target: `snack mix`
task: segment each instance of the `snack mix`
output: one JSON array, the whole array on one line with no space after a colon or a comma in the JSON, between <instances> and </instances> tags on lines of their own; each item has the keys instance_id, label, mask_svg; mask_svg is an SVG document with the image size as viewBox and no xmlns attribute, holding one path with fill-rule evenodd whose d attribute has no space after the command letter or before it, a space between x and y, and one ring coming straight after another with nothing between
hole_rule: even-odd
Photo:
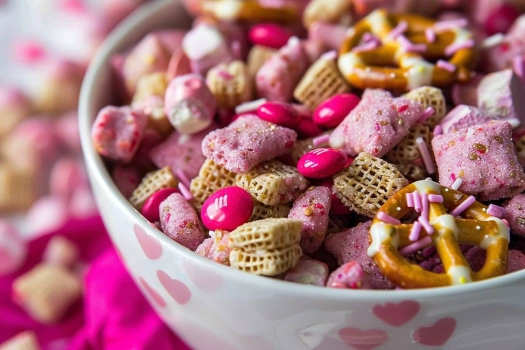
<instances>
[{"instance_id":1,"label":"snack mix","mask_svg":"<svg viewBox=\"0 0 525 350\"><path fill-rule=\"evenodd\" d=\"M114 105L104 107L95 118L91 134L97 151L104 157L117 187L142 216L175 242L221 264L250 273L303 284L346 289L407 289L459 285L495 277L525 268L525 41L523 37L525 3L521 1L425 1L425 7L414 1L365 0L261 1L202 0L191 8L196 16L192 29L166 29L148 34L134 48L114 56L115 90L120 94ZM51 265L41 274L64 274ZM19 293L29 296L22 281ZM55 314L41 314L42 319L54 318ZM73 283L68 296L77 293Z\"/></svg>"}]
</instances>

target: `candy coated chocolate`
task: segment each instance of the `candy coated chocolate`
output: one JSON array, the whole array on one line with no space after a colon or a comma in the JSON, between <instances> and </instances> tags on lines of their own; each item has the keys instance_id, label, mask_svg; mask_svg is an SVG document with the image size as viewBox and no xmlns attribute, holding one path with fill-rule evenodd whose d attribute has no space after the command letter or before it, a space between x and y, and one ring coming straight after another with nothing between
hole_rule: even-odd
<instances>
[{"instance_id":1,"label":"candy coated chocolate","mask_svg":"<svg viewBox=\"0 0 525 350\"><path fill-rule=\"evenodd\" d=\"M180 192L175 188L165 188L156 192L147 199L144 204L141 210L142 215L150 222L155 222L160 220L160 215L159 211L160 203L164 201L168 196L174 193Z\"/></svg>"},{"instance_id":2,"label":"candy coated chocolate","mask_svg":"<svg viewBox=\"0 0 525 350\"><path fill-rule=\"evenodd\" d=\"M201 210L201 218L204 224L208 229L213 230L222 229L220 230L232 231L249 220L252 214L254 204L251 195L245 190L236 186L231 186L221 189L213 194L205 201Z\"/></svg>"},{"instance_id":3,"label":"candy coated chocolate","mask_svg":"<svg viewBox=\"0 0 525 350\"><path fill-rule=\"evenodd\" d=\"M276 49L279 49L286 44L292 35L287 29L279 25L270 23L265 23L256 25L250 28L248 35L251 42L255 45L260 45Z\"/></svg>"},{"instance_id":4,"label":"candy coated chocolate","mask_svg":"<svg viewBox=\"0 0 525 350\"><path fill-rule=\"evenodd\" d=\"M349 93L344 93L333 96L321 103L315 110L312 118L315 123L322 127L331 128L335 127L340 124L349 113L356 107L360 100L359 96Z\"/></svg>"},{"instance_id":5,"label":"candy coated chocolate","mask_svg":"<svg viewBox=\"0 0 525 350\"><path fill-rule=\"evenodd\" d=\"M310 178L315 178L317 179L331 176L343 169L347 161L347 157L345 153L339 150L331 148L320 148L311 151L302 156L299 160L297 166L298 171L304 176Z\"/></svg>"},{"instance_id":6,"label":"candy coated chocolate","mask_svg":"<svg viewBox=\"0 0 525 350\"><path fill-rule=\"evenodd\" d=\"M332 176L327 178L323 179L318 183L318 186L323 186L327 187L332 191L331 196L331 201L330 214L341 215L346 215L351 214L351 210L342 202L332 190L333 186L333 180Z\"/></svg>"},{"instance_id":7,"label":"candy coated chocolate","mask_svg":"<svg viewBox=\"0 0 525 350\"><path fill-rule=\"evenodd\" d=\"M297 127L300 121L297 111L289 104L280 102L266 102L257 108L257 113L258 117L269 122L285 127L292 128Z\"/></svg>"}]
</instances>

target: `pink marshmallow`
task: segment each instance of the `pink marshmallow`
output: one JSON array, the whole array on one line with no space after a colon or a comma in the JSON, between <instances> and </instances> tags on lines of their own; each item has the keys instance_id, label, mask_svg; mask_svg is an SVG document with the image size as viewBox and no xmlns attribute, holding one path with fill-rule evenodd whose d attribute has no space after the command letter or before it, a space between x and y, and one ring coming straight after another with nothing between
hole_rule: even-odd
<instances>
[{"instance_id":1,"label":"pink marshmallow","mask_svg":"<svg viewBox=\"0 0 525 350\"><path fill-rule=\"evenodd\" d=\"M525 194L517 194L511 199L503 204L504 211L503 218L507 220L509 224L511 232L518 235L525 237Z\"/></svg>"}]
</instances>

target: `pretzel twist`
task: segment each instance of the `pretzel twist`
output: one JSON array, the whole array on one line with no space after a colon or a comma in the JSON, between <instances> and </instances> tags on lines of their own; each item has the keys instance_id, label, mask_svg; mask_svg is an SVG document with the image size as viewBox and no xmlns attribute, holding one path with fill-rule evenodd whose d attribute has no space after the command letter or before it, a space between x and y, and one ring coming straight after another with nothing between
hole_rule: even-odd
<instances>
[{"instance_id":1,"label":"pretzel twist","mask_svg":"<svg viewBox=\"0 0 525 350\"><path fill-rule=\"evenodd\" d=\"M443 197L443 203L429 202L429 222L435 231L429 235L425 230L421 231L420 238L430 237L431 241L430 245L434 245L441 259L445 272L441 274L430 272L417 265L412 264L402 257L398 250L412 243L408 238L414 224L403 223L397 224L388 223L378 218L379 214L374 218L370 231L370 245L368 251L380 269L390 281L403 288L419 288L436 287L460 284L487 279L504 274L507 268L509 229L501 220L486 213L487 207L476 201L461 213L461 217L449 215L446 210L452 211L470 197L464 193L447 188L427 179L412 183L392 196L379 210L395 219L401 219L412 210L407 205L406 195L417 190L421 194L437 194ZM487 254L484 266L477 273L471 270L467 261L460 249L459 244L475 245L485 249Z\"/></svg>"},{"instance_id":2,"label":"pretzel twist","mask_svg":"<svg viewBox=\"0 0 525 350\"><path fill-rule=\"evenodd\" d=\"M445 53L447 46L465 43L473 38L472 33L463 28L458 28L433 31L435 38L430 43L425 32L432 29L436 21L422 16L410 14L390 14L385 10L381 9L373 12L358 22L349 31L345 40L340 48L338 64L340 71L352 85L361 89L370 88L379 88L388 90L407 91L421 86L430 85L440 87L452 85L456 81L465 82L469 80L471 75L470 67L474 61L474 47L469 47L460 48L447 59ZM396 36L392 36L391 32L396 26L404 21L408 25L402 36L409 40L413 45L424 45L424 52L414 52L406 48ZM372 33L380 42L377 47L365 50L353 50L359 45L365 33ZM430 62L436 62L441 59L457 69L452 72Z\"/></svg>"}]
</instances>

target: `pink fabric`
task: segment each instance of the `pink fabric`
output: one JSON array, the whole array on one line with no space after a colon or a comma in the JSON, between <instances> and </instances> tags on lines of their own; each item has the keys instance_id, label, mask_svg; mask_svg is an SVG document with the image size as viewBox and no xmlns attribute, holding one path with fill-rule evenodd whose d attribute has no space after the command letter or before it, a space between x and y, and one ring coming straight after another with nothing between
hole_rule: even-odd
<instances>
[{"instance_id":1,"label":"pink fabric","mask_svg":"<svg viewBox=\"0 0 525 350\"><path fill-rule=\"evenodd\" d=\"M0 343L25 330L35 331L42 350L69 349L73 350L104 349L189 349L178 337L167 328L143 297L122 264L106 233L100 217L93 217L88 219L68 221L61 229L28 242L28 258L25 264L16 274L0 277ZM43 325L34 321L18 306L11 301L11 286L14 279L40 262L45 248L51 237L57 234L62 235L73 242L79 247L81 261L87 263L86 273L84 279L85 294L83 300L73 307L60 323L50 326Z\"/></svg>"}]
</instances>

